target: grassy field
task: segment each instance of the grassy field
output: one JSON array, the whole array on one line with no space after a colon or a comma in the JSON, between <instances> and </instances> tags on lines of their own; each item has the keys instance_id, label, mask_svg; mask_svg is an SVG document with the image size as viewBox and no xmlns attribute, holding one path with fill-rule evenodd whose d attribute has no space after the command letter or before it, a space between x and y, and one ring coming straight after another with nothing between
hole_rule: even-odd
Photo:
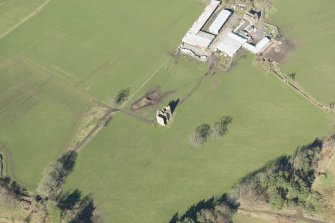
<instances>
[{"instance_id":1,"label":"grassy field","mask_svg":"<svg viewBox=\"0 0 335 223\"><path fill-rule=\"evenodd\" d=\"M158 69L169 57L169 53L174 50L188 26L201 10L201 5L195 4L193 0L187 0L174 4L168 1L154 1L136 2L128 0L124 1L116 1L100 0L96 2L85 0L80 2L60 0L62 1L51 1L39 15L32 18L9 37L3 39L0 49L4 53L0 53L0 57L20 53L24 54L35 62L55 72L62 78L89 92L100 99L106 101L121 88L129 87L134 91Z\"/></svg>"},{"instance_id":2,"label":"grassy field","mask_svg":"<svg viewBox=\"0 0 335 223\"><path fill-rule=\"evenodd\" d=\"M50 74L30 63L23 58L15 58L3 62L0 66L0 130L1 150L5 150L5 163L10 162L9 174L32 190L40 179L43 168L56 157L64 152L82 115L87 110L88 102L65 84L54 78Z\"/></svg>"},{"instance_id":3,"label":"grassy field","mask_svg":"<svg viewBox=\"0 0 335 223\"><path fill-rule=\"evenodd\" d=\"M133 93L145 81L155 73L169 58L169 50L173 50L187 26L193 20L192 16L200 13L201 7L190 0L175 5L164 1L147 1L144 5L142 2L124 1L119 2L103 0L98 2L84 1L63 1L51 1L39 14L35 15L9 34L0 40L0 55L1 67L0 72L1 98L0 131L2 144L6 145L1 147L7 157L6 162L10 174L18 181L31 189L35 187L41 176L42 171L48 162L55 159L65 150L78 125L83 114L87 111L88 103L81 95L89 93L98 98L109 103L109 99L121 88L131 87ZM9 12L22 9L22 16L11 23L12 25L35 9L40 2L36 0L29 9L24 2L11 5L6 3ZM191 5L192 9L185 14ZM134 10L129 12L129 6ZM164 10L157 10L163 6ZM174 16L169 15L174 12Z\"/></svg>"},{"instance_id":4,"label":"grassy field","mask_svg":"<svg viewBox=\"0 0 335 223\"><path fill-rule=\"evenodd\" d=\"M110 123L81 153L73 174L66 185L66 189L78 188L87 193L93 192L99 213L106 222L166 222L176 211L183 211L194 202L226 192L239 178L263 165L269 160L294 151L297 146L303 145L324 134L334 119L319 110L289 88L253 64L253 58L244 56L237 60L230 72L202 78L208 67L185 59L176 61L168 55L176 46L185 32L199 14L203 6L194 0L172 1L157 0L133 1L99 0L95 1L85 0L77 1L60 0L52 1L39 13L0 41L0 101L4 106L0 106L0 133L2 142L7 142L5 149L11 158L11 176L33 189L40 177L44 166L63 152L88 105L82 95L89 94L93 97L110 104L110 97L123 88L130 87L132 98L124 109L129 109L130 104L152 87L160 86L163 92L169 92L159 105L147 108L136 113L139 118L123 113L116 114ZM232 115L233 121L226 138L216 141L210 140L206 145L196 150L190 146L189 136L197 125L206 122L212 124L223 115ZM149 123L154 120L155 109L177 99L181 99L170 127L160 128Z\"/></svg>"},{"instance_id":5,"label":"grassy field","mask_svg":"<svg viewBox=\"0 0 335 223\"><path fill-rule=\"evenodd\" d=\"M171 63L149 82L147 88L159 85L165 90L175 90L175 93L166 98L160 106L172 99L180 98L183 102L177 108L173 122L166 128L155 127L125 114L116 114L109 127L99 134L81 154L74 172L67 184L68 189L80 186L86 192L93 192L99 209L107 222L167 222L173 213L184 210L190 205L200 200L225 192L243 175L262 166L267 161L294 151L296 147L307 143L319 135L323 135L331 119L271 76L251 64L251 58L241 59L231 72L225 74L219 73L214 77L205 78L198 89L187 100L183 100L205 71L203 67L182 60L177 64ZM231 115L234 119L228 135L222 140L209 142L199 149L192 148L189 142L189 136L195 127L203 122L212 123L223 115ZM149 108L137 114L149 119L154 119L155 108Z\"/></svg>"},{"instance_id":6,"label":"grassy field","mask_svg":"<svg viewBox=\"0 0 335 223\"><path fill-rule=\"evenodd\" d=\"M335 21L335 13L333 9L335 6L335 1L331 0L297 0L293 1L287 0L275 0L274 3L277 12L269 20L279 26L282 33L295 44L295 49L282 65L283 71L289 73L296 72L296 79L309 92L327 105L335 102L335 67L333 63L333 54L335 47L333 43L335 31L332 27Z\"/></svg>"},{"instance_id":7,"label":"grassy field","mask_svg":"<svg viewBox=\"0 0 335 223\"><path fill-rule=\"evenodd\" d=\"M1 36L11 29L14 26L21 21L33 11L36 9L46 1L44 0L13 0L9 1L3 0L1 1L0 2L0 36Z\"/></svg>"}]
</instances>

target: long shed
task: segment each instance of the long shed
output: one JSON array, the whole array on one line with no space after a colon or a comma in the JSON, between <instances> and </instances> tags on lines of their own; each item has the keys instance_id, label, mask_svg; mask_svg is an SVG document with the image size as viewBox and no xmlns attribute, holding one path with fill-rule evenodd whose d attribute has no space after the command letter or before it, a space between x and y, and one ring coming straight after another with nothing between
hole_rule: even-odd
<instances>
[{"instance_id":1,"label":"long shed","mask_svg":"<svg viewBox=\"0 0 335 223\"><path fill-rule=\"evenodd\" d=\"M199 35L188 34L188 33L183 37L182 42L199 48L206 49L211 43L214 40L215 36L201 31L197 34Z\"/></svg>"},{"instance_id":2,"label":"long shed","mask_svg":"<svg viewBox=\"0 0 335 223\"><path fill-rule=\"evenodd\" d=\"M213 22L210 26L209 28L209 32L213 33L213 34L217 35L223 26L227 21L231 15L232 13L230 11L226 10L222 10L217 16Z\"/></svg>"},{"instance_id":3,"label":"long shed","mask_svg":"<svg viewBox=\"0 0 335 223\"><path fill-rule=\"evenodd\" d=\"M197 20L192 26L188 32L190 34L196 35L201 29L209 19L221 3L221 1L213 0L212 0L209 5L208 5L200 16Z\"/></svg>"}]
</instances>

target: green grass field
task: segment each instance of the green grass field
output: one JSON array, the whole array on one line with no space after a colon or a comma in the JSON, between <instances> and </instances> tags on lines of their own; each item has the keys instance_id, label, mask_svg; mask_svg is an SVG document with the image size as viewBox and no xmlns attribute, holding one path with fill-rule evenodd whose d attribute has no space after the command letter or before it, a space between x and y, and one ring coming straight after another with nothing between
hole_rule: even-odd
<instances>
[{"instance_id":1,"label":"green grass field","mask_svg":"<svg viewBox=\"0 0 335 223\"><path fill-rule=\"evenodd\" d=\"M34 189L41 176L43 168L51 161L65 151L78 122L88 106L88 102L75 92L68 86L56 79L51 75L23 58L15 58L3 62L0 66L0 130L1 150L5 150L5 162L10 162L9 172L15 179L29 187L30 189Z\"/></svg>"},{"instance_id":2,"label":"green grass field","mask_svg":"<svg viewBox=\"0 0 335 223\"><path fill-rule=\"evenodd\" d=\"M293 1L287 0L275 0L274 5L278 11L270 19L271 22L279 26L282 33L295 44L295 50L290 54L282 65L283 71L287 73L296 72L296 80L309 92L316 98L320 100L327 105L335 102L335 67L333 63L334 58L333 54L335 47L333 43L335 32L333 25L335 21L335 13L333 9L335 6L335 2L331 0L297 0Z\"/></svg>"},{"instance_id":3,"label":"green grass field","mask_svg":"<svg viewBox=\"0 0 335 223\"><path fill-rule=\"evenodd\" d=\"M192 96L177 107L173 123L167 128L154 127L132 117L121 114L115 115L109 127L99 134L81 154L74 172L67 184L67 189L81 187L86 193L93 192L99 209L107 222L167 222L174 212L184 210L190 205L200 200L225 192L240 178L251 171L261 167L267 161L284 154L292 153L296 147L307 143L316 137L324 134L331 119L280 82L253 65L250 58L240 60L231 72L225 74L219 73L214 77L207 77ZM172 63L167 70L163 70L146 86L149 88L160 84L164 90L178 89L166 99L165 103L172 99L183 98L205 71L200 69L196 65L181 60L177 65ZM199 149L192 148L189 142L189 136L195 127L203 122L212 123L223 115L232 115L234 120L228 135L222 140L209 142ZM154 107L139 113L144 117L153 119L155 112Z\"/></svg>"},{"instance_id":4,"label":"green grass field","mask_svg":"<svg viewBox=\"0 0 335 223\"><path fill-rule=\"evenodd\" d=\"M237 58L231 71L224 73L218 72L214 77L208 76L196 87L200 79L209 67L205 65L183 59L175 61L168 54L175 49L181 38L204 7L196 0L170 1L157 0L133 1L100 0L94 1L87 0L77 1L59 0L50 2L42 11L0 41L0 101L4 106L0 107L0 130L1 140L7 143L7 153L11 158L9 168L11 175L30 188L34 188L48 162L55 159L64 151L88 105L82 95L90 94L94 98L110 103L110 98L120 89L130 87L131 99L124 109L129 109L130 104L152 87L160 86L163 92L171 91L159 105L147 108L137 113L142 119L122 113L116 114L108 126L81 152L74 172L67 182L66 189L80 188L85 193L93 193L99 213L106 222L166 222L177 211L182 212L192 204L206 198L226 192L239 178L282 154L292 153L296 147L311 142L315 137L325 135L334 118L310 104L292 90L254 64L252 56ZM226 138L216 141L211 140L199 149L192 148L188 138L196 126L205 122L212 124L223 115L232 115L233 121ZM156 109L178 98L182 101L178 106L172 123L165 129L146 123L143 119L153 120Z\"/></svg>"},{"instance_id":5,"label":"green grass field","mask_svg":"<svg viewBox=\"0 0 335 223\"><path fill-rule=\"evenodd\" d=\"M79 2L75 1L64 1L52 1L37 15L31 18L9 34L0 40L0 61L2 61L0 74L1 96L1 142L7 146L2 148L7 157L8 171L15 179L31 189L35 187L41 176L43 169L50 161L55 159L65 150L79 124L82 115L87 111L88 102L80 96L89 93L98 98L109 103L109 99L121 88L130 87L133 91L156 72L169 58L169 50L173 50L181 35L192 20L192 16L200 13L201 7L190 0L177 5L162 1L158 2L147 2L144 7L142 3L127 1L119 2L101 1L97 4L90 1ZM39 6L42 2L36 0L29 9L24 1L12 5L6 3L8 14L11 10L16 12L17 18L10 23L1 25L13 25ZM183 15L185 10L191 6L194 8L188 13L191 17ZM166 6L162 12L156 11L162 6ZM171 28L178 30L180 32L171 32ZM129 6L133 7L134 11L129 12ZM174 18L170 16L171 12L176 13ZM114 19L122 17L121 21Z\"/></svg>"},{"instance_id":6,"label":"green grass field","mask_svg":"<svg viewBox=\"0 0 335 223\"><path fill-rule=\"evenodd\" d=\"M1 36L11 29L14 26L21 21L33 11L39 7L46 0L13 0L9 1L4 0L0 1L0 36Z\"/></svg>"},{"instance_id":7,"label":"green grass field","mask_svg":"<svg viewBox=\"0 0 335 223\"><path fill-rule=\"evenodd\" d=\"M158 69L169 57L169 53L174 50L188 26L201 11L202 7L192 0L185 0L176 4L166 1L156 1L136 2L128 0L119 2L104 0L93 2L86 0L81 2L60 0L55 2L51 1L39 15L35 16L18 29L12 35L2 39L0 58L19 53L23 54L35 62L55 72L62 78L89 92L100 99L106 101L121 88L129 87L134 91Z\"/></svg>"}]
</instances>

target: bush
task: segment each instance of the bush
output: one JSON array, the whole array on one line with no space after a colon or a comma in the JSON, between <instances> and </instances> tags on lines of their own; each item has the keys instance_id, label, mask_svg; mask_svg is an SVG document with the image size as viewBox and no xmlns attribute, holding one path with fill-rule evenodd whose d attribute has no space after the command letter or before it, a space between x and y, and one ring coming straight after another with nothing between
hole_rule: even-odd
<instances>
[{"instance_id":1,"label":"bush","mask_svg":"<svg viewBox=\"0 0 335 223\"><path fill-rule=\"evenodd\" d=\"M209 124L205 124L205 123L196 128L194 133L193 134L191 138L191 142L193 146L197 147L205 143L209 137L211 133L211 128Z\"/></svg>"},{"instance_id":2,"label":"bush","mask_svg":"<svg viewBox=\"0 0 335 223\"><path fill-rule=\"evenodd\" d=\"M228 130L228 126L232 121L232 117L230 116L222 116L221 119L214 124L213 129L214 136L217 140L220 137L224 136L227 132Z\"/></svg>"},{"instance_id":3,"label":"bush","mask_svg":"<svg viewBox=\"0 0 335 223\"><path fill-rule=\"evenodd\" d=\"M116 96L115 95L113 103L115 107L119 107L123 105L124 103L125 102L126 102L128 98L130 93L130 89L128 88L126 89L120 90Z\"/></svg>"},{"instance_id":4,"label":"bush","mask_svg":"<svg viewBox=\"0 0 335 223\"><path fill-rule=\"evenodd\" d=\"M296 78L296 73L294 72L287 75L293 80L297 79Z\"/></svg>"},{"instance_id":5,"label":"bush","mask_svg":"<svg viewBox=\"0 0 335 223\"><path fill-rule=\"evenodd\" d=\"M6 190L10 196L17 198L21 196L27 196L28 194L27 189L24 188L19 185L16 181L12 181L10 177L7 176L5 177L0 178L0 187Z\"/></svg>"}]
</instances>

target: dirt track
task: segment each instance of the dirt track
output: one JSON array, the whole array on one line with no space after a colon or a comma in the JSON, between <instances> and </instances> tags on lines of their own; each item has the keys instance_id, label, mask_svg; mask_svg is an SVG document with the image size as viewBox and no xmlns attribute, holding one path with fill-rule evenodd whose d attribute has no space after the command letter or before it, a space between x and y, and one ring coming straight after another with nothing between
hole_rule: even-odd
<instances>
[{"instance_id":1,"label":"dirt track","mask_svg":"<svg viewBox=\"0 0 335 223\"><path fill-rule=\"evenodd\" d=\"M101 129L103 129L110 120L112 118L112 114L119 111L118 109L110 108L109 108L103 116L97 123L93 129L86 135L87 136L72 149L76 151L76 152L80 152L94 137Z\"/></svg>"},{"instance_id":2,"label":"dirt track","mask_svg":"<svg viewBox=\"0 0 335 223\"><path fill-rule=\"evenodd\" d=\"M270 222L277 223L292 223L299 222L303 221L313 223L330 223L314 217L306 216L305 217L303 213L289 213L285 214L281 213L278 213L274 211L263 210L247 208L239 208L238 213L245 215L254 217L264 219Z\"/></svg>"}]
</instances>

